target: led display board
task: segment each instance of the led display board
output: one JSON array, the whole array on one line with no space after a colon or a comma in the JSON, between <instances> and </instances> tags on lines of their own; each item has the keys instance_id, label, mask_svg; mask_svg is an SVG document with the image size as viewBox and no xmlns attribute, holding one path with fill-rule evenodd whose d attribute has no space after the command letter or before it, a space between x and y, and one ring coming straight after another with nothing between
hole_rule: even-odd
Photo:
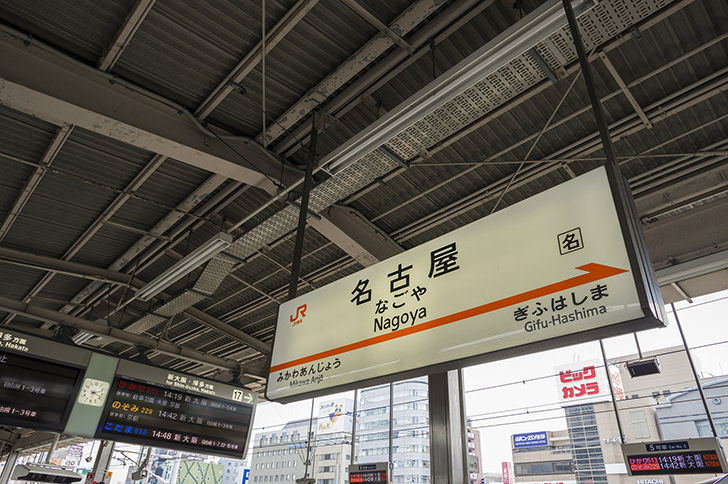
<instances>
[{"instance_id":1,"label":"led display board","mask_svg":"<svg viewBox=\"0 0 728 484\"><path fill-rule=\"evenodd\" d=\"M83 375L83 368L91 353L73 348L68 351L61 351L66 346L12 330L3 330L0 334L0 424L47 431L62 432L66 423Z\"/></svg>"},{"instance_id":2,"label":"led display board","mask_svg":"<svg viewBox=\"0 0 728 484\"><path fill-rule=\"evenodd\" d=\"M194 452L240 458L244 457L249 439L250 426L252 422L256 396L248 390L204 379L121 360L116 377L112 383L95 437L112 440Z\"/></svg>"},{"instance_id":3,"label":"led display board","mask_svg":"<svg viewBox=\"0 0 728 484\"><path fill-rule=\"evenodd\" d=\"M388 463L359 464L349 465L349 483L355 483L384 484L390 484Z\"/></svg>"},{"instance_id":4,"label":"led display board","mask_svg":"<svg viewBox=\"0 0 728 484\"><path fill-rule=\"evenodd\" d=\"M718 474L726 472L726 463L722 448L718 439L711 437L685 440L681 441L666 441L646 443L622 444L622 450L629 474L634 476L645 475L707 474Z\"/></svg>"},{"instance_id":5,"label":"led display board","mask_svg":"<svg viewBox=\"0 0 728 484\"><path fill-rule=\"evenodd\" d=\"M268 399L285 402L469 365L664 325L664 310L629 192L622 177L602 167L330 284L280 305L266 394Z\"/></svg>"}]
</instances>

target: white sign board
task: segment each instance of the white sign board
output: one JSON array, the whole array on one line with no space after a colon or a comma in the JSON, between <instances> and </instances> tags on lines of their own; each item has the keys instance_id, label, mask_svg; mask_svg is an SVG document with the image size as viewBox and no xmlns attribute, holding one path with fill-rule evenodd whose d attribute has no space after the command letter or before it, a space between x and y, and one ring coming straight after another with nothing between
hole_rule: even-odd
<instances>
[{"instance_id":1,"label":"white sign board","mask_svg":"<svg viewBox=\"0 0 728 484\"><path fill-rule=\"evenodd\" d=\"M571 363L567 365L561 365L554 368L557 381L557 391L559 400L568 404L593 402L609 400L611 394L606 370L603 364L597 360L587 360L587 361Z\"/></svg>"},{"instance_id":2,"label":"white sign board","mask_svg":"<svg viewBox=\"0 0 728 484\"><path fill-rule=\"evenodd\" d=\"M272 400L290 400L337 389L350 388L361 382L383 381L383 377L417 371L424 374L435 365L455 367L454 363L474 362L472 357L526 345L548 348L568 344L563 337L624 322L645 319L651 327L663 324L643 311L637 278L626 244L605 169L599 168L417 247L280 305L266 396ZM609 334L628 332L628 328L610 329Z\"/></svg>"},{"instance_id":3,"label":"white sign board","mask_svg":"<svg viewBox=\"0 0 728 484\"><path fill-rule=\"evenodd\" d=\"M321 435L333 433L341 433L350 432L352 428L352 414L351 409L354 402L350 399L344 399L340 399L323 401L319 403L319 411L317 423L317 435Z\"/></svg>"}]
</instances>

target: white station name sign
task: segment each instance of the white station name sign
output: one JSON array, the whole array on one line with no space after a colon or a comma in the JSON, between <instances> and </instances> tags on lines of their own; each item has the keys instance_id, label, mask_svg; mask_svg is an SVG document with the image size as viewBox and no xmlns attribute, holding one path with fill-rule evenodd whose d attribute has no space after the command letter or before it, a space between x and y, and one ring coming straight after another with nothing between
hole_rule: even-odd
<instances>
[{"instance_id":1,"label":"white station name sign","mask_svg":"<svg viewBox=\"0 0 728 484\"><path fill-rule=\"evenodd\" d=\"M640 294L605 169L599 168L417 247L280 305L266 396L272 400L292 400L328 391L418 370L423 374L436 365L455 367L454 363L474 362L473 357L525 345L547 348L567 344L562 337L638 319L649 319L652 327L663 323L644 312Z\"/></svg>"}]
</instances>

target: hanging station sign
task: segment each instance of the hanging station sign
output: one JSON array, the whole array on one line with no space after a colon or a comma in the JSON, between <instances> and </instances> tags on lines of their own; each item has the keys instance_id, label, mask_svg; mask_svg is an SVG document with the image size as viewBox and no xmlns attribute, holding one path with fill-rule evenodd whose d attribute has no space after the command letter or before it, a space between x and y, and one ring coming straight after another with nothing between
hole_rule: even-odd
<instances>
[{"instance_id":1,"label":"hanging station sign","mask_svg":"<svg viewBox=\"0 0 728 484\"><path fill-rule=\"evenodd\" d=\"M48 431L63 432L75 399L85 367L90 357L90 352L60 344L6 328L0 331L0 424Z\"/></svg>"},{"instance_id":2,"label":"hanging station sign","mask_svg":"<svg viewBox=\"0 0 728 484\"><path fill-rule=\"evenodd\" d=\"M287 401L414 376L664 325L662 301L645 248L630 194L623 179L602 167L302 296L280 305L266 395L270 400Z\"/></svg>"}]
</instances>

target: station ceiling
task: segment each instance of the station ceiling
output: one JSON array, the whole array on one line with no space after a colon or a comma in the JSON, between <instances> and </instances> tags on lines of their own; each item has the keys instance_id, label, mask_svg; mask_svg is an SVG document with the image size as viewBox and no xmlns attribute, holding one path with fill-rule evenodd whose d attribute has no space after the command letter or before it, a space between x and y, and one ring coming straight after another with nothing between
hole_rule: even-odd
<instances>
[{"instance_id":1,"label":"station ceiling","mask_svg":"<svg viewBox=\"0 0 728 484\"><path fill-rule=\"evenodd\" d=\"M312 149L312 127L316 125L315 170L297 292L303 294L513 204L601 165L605 159L561 3L535 0L264 0L260 1L130 0L0 1L0 319L2 325L226 382L234 378L262 394L279 304L287 300L304 170ZM666 302L727 288L728 205L728 2L712 0L575 0L582 34L620 166L631 186ZM231 247L146 302L136 297L136 291L221 231L233 235Z\"/></svg>"}]
</instances>

